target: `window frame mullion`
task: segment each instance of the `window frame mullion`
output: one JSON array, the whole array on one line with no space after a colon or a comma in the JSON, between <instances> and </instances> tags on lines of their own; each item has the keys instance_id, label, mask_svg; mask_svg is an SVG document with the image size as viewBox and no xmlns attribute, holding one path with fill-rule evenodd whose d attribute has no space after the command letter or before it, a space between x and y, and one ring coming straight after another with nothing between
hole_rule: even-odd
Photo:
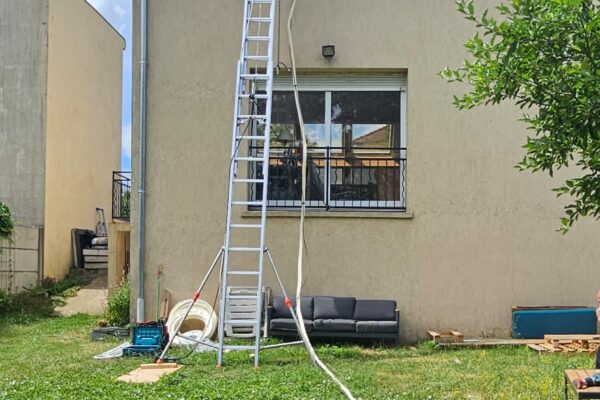
<instances>
[{"instance_id":1,"label":"window frame mullion","mask_svg":"<svg viewBox=\"0 0 600 400\"><path fill-rule=\"evenodd\" d=\"M331 104L332 98L330 89L329 91L325 91L325 131L327 139L326 141L327 147L325 154L325 169L324 171L326 175L324 181L325 188L324 193L324 202L327 210L329 207L331 191L331 165L329 157L330 155L330 149L332 145L332 125L331 121L332 119L331 108Z\"/></svg>"}]
</instances>

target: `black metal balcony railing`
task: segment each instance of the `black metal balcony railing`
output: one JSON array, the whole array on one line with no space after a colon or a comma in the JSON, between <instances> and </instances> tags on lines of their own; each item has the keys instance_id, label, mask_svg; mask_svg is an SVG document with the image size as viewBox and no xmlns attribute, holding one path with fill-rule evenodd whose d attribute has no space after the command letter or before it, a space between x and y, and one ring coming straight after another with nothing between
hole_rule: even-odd
<instances>
[{"instance_id":1,"label":"black metal balcony railing","mask_svg":"<svg viewBox=\"0 0 600 400\"><path fill-rule=\"evenodd\" d=\"M112 219L117 220L130 221L131 190L131 172L123 171L113 171L112 194Z\"/></svg>"},{"instance_id":2,"label":"black metal balcony railing","mask_svg":"<svg viewBox=\"0 0 600 400\"><path fill-rule=\"evenodd\" d=\"M406 148L389 148L309 147L307 162L307 187L306 206L312 208L337 209L390 209L402 211L406 210ZM302 160L301 147L285 147L283 148L271 148L269 167L268 198L268 208L292 208L300 206L301 194L301 168ZM262 178L262 162L249 163L250 177ZM258 200L262 193L262 184L250 184L249 195L250 200ZM251 147L250 151L256 155L261 155L262 148Z\"/></svg>"}]
</instances>

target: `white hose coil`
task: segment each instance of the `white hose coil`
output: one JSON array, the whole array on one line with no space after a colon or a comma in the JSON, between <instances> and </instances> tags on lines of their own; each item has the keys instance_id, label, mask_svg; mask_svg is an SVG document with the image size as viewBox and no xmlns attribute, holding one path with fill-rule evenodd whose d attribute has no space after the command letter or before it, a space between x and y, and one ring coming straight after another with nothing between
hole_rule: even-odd
<instances>
[{"instance_id":1,"label":"white hose coil","mask_svg":"<svg viewBox=\"0 0 600 400\"><path fill-rule=\"evenodd\" d=\"M185 321L194 320L204 322L203 339L212 337L216 331L218 323L216 314L210 304L200 299L198 299L191 309ZM176 334L175 329L181 324L187 310L193 300L188 299L177 303L170 312L166 325L170 336ZM181 343L176 337L172 344L179 345L185 345L187 341L184 338Z\"/></svg>"}]
</instances>

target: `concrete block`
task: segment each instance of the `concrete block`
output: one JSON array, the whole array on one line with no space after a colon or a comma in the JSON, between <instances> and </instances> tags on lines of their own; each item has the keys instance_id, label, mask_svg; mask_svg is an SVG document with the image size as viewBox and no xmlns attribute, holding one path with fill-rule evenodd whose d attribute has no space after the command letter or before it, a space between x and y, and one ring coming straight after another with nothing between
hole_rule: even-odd
<instances>
[{"instance_id":1,"label":"concrete block","mask_svg":"<svg viewBox=\"0 0 600 400\"><path fill-rule=\"evenodd\" d=\"M36 285L37 280L38 276L37 272L17 272L14 274L14 278L15 286L17 291L21 291L25 288L30 288Z\"/></svg>"},{"instance_id":2,"label":"concrete block","mask_svg":"<svg viewBox=\"0 0 600 400\"><path fill-rule=\"evenodd\" d=\"M38 273L39 258L37 250L32 250L14 249L14 270L20 272L31 272Z\"/></svg>"}]
</instances>

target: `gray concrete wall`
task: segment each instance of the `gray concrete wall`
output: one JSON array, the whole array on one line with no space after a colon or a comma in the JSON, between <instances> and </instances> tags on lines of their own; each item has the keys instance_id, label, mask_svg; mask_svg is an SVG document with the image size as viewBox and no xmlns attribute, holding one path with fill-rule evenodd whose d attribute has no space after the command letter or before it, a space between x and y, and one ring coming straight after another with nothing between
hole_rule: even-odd
<instances>
[{"instance_id":1,"label":"gray concrete wall","mask_svg":"<svg viewBox=\"0 0 600 400\"><path fill-rule=\"evenodd\" d=\"M46 90L48 31L48 0L2 0L0 4L0 200L6 202L12 211L17 222L26 225L42 226L44 222L45 136L46 114Z\"/></svg>"},{"instance_id":2,"label":"gray concrete wall","mask_svg":"<svg viewBox=\"0 0 600 400\"><path fill-rule=\"evenodd\" d=\"M491 334L503 336L510 334L512 305L593 305L600 279L578 279L573 276L595 277L600 260L600 224L591 220L580 221L567 236L556 233L563 203L549 190L570 174L567 170L553 179L541 174L520 173L513 167L522 156L527 131L518 120L519 110L509 105L460 112L451 105L452 95L460 91L460 86L447 84L435 74L446 65L458 66L467 55L462 45L474 32L472 25L463 20L452 1L385 0L369 2L362 0L304 0L298 3L294 25L298 68L323 72L393 70L407 70L408 211L403 218L372 218L365 213L335 219L335 214L315 215L307 219L308 277L303 292L314 295L351 295L360 298L395 298L401 311L402 338L409 340L424 337L427 329L458 329L468 335ZM155 315L156 272L161 269L161 287L171 291L173 303L190 297L223 241L235 71L239 51L243 3L237 0L184 0L170 1L150 0L149 21L147 168L146 317ZM267 240L289 290L295 287L295 263L297 251L298 217L289 215L267 221ZM134 152L134 190L132 225L132 271L136 272L137 204L137 158ZM336 44L336 57L328 62L320 54L322 44ZM290 66L284 25L281 40L282 61ZM216 281L215 277L201 297L212 303ZM290 2L282 2L282 22L286 21ZM498 1L480 0L475 6L493 7ZM137 28L133 55L139 54ZM273 275L267 274L267 285L275 286ZM246 223L256 223L256 217L246 216ZM135 122L133 149L137 149Z\"/></svg>"}]
</instances>

